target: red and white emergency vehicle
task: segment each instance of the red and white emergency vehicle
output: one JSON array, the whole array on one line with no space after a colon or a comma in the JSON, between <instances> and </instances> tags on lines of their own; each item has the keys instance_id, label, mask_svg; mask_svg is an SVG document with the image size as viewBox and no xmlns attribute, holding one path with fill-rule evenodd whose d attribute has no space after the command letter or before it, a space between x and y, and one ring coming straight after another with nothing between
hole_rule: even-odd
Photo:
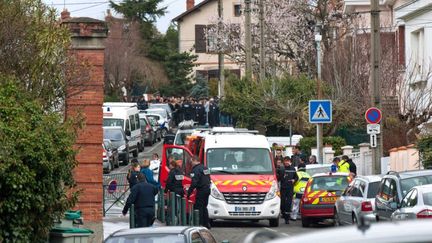
<instances>
[{"instance_id":1,"label":"red and white emergency vehicle","mask_svg":"<svg viewBox=\"0 0 432 243\"><path fill-rule=\"evenodd\" d=\"M256 134L257 132L244 129L236 129L232 128L215 128L197 134L193 133L188 140L188 144L184 146L164 144L160 174L160 181L163 188L169 173L168 159L182 160L185 177L183 183L186 190L191 184L190 173L192 169L191 160L192 156L197 156L204 165L209 168L212 183L208 207L210 221L227 219L232 220L269 220L270 226L275 227L279 225L280 199L276 173L270 148L265 136ZM195 199L193 194L190 199Z\"/></svg>"}]
</instances>

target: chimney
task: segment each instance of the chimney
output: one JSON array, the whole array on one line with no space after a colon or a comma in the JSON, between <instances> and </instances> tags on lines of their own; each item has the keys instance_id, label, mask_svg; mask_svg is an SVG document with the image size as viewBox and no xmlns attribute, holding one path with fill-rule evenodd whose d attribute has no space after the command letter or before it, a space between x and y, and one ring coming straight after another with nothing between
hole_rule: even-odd
<instances>
[{"instance_id":1,"label":"chimney","mask_svg":"<svg viewBox=\"0 0 432 243\"><path fill-rule=\"evenodd\" d=\"M67 9L63 9L63 11L61 13L61 19L62 21L70 18L70 11L69 13Z\"/></svg>"},{"instance_id":2,"label":"chimney","mask_svg":"<svg viewBox=\"0 0 432 243\"><path fill-rule=\"evenodd\" d=\"M195 0L186 0L186 6L187 4L186 9L187 11L191 9L195 6Z\"/></svg>"}]
</instances>

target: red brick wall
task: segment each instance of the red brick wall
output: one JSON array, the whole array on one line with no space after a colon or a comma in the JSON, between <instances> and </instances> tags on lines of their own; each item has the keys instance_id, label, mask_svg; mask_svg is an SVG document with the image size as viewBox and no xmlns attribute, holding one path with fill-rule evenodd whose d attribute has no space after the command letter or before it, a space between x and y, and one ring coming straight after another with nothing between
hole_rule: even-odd
<instances>
[{"instance_id":1,"label":"red brick wall","mask_svg":"<svg viewBox=\"0 0 432 243\"><path fill-rule=\"evenodd\" d=\"M69 96L66 102L67 106L66 116L76 116L79 112L85 119L85 124L83 128L79 133L76 146L79 150L77 157L79 164L74 172L75 178L79 189L82 189L76 209L83 210L84 221L102 221L103 211L103 188L102 143L103 138L102 121L103 114L102 109L104 93L103 94L104 76L103 64L104 56L104 50L84 50L74 50L74 53L80 61L89 65L90 71L90 78L89 82L78 87L74 86L69 87L69 93L74 95Z\"/></svg>"}]
</instances>

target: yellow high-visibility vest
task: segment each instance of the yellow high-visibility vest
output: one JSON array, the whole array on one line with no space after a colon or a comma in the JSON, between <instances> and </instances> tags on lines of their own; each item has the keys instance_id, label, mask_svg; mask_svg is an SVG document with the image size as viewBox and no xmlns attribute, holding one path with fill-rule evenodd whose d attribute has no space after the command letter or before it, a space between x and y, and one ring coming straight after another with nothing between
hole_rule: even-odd
<instances>
[{"instance_id":1,"label":"yellow high-visibility vest","mask_svg":"<svg viewBox=\"0 0 432 243\"><path fill-rule=\"evenodd\" d=\"M302 171L298 171L296 172L299 179L297 181L294 185L294 195L298 194L296 193L303 194L308 181L311 176L306 172Z\"/></svg>"},{"instance_id":2,"label":"yellow high-visibility vest","mask_svg":"<svg viewBox=\"0 0 432 243\"><path fill-rule=\"evenodd\" d=\"M344 160L341 160L338 164L338 172L349 173L350 173L350 167L348 162Z\"/></svg>"}]
</instances>

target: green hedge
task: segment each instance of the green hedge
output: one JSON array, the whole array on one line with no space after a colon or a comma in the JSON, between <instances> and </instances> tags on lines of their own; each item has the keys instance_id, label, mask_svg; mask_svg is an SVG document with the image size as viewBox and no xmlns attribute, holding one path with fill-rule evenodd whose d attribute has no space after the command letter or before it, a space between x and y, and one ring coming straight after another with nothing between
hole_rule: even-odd
<instances>
[{"instance_id":1,"label":"green hedge","mask_svg":"<svg viewBox=\"0 0 432 243\"><path fill-rule=\"evenodd\" d=\"M432 136L427 136L418 140L416 145L419 151L420 156L420 160L424 167L424 168L428 168L432 167Z\"/></svg>"},{"instance_id":2,"label":"green hedge","mask_svg":"<svg viewBox=\"0 0 432 243\"><path fill-rule=\"evenodd\" d=\"M55 219L62 216L65 211L73 206L77 198L77 194L72 192L75 185L72 171L76 164L75 156L76 152L73 148L76 136L73 123L64 122L61 114L43 109L41 104L34 99L24 90L19 89L15 84L20 82L11 78L6 78L0 75L0 208L0 242L45 242Z\"/></svg>"},{"instance_id":3,"label":"green hedge","mask_svg":"<svg viewBox=\"0 0 432 243\"><path fill-rule=\"evenodd\" d=\"M324 145L328 144L333 146L333 150L335 150L335 155L341 155L342 153L341 147L345 146L347 144L346 143L345 139L341 137L336 137L330 136L328 137L324 137L323 140L323 145ZM305 137L300 140L299 144L304 154L310 155L311 153L311 149L312 147L316 147L316 137Z\"/></svg>"}]
</instances>

